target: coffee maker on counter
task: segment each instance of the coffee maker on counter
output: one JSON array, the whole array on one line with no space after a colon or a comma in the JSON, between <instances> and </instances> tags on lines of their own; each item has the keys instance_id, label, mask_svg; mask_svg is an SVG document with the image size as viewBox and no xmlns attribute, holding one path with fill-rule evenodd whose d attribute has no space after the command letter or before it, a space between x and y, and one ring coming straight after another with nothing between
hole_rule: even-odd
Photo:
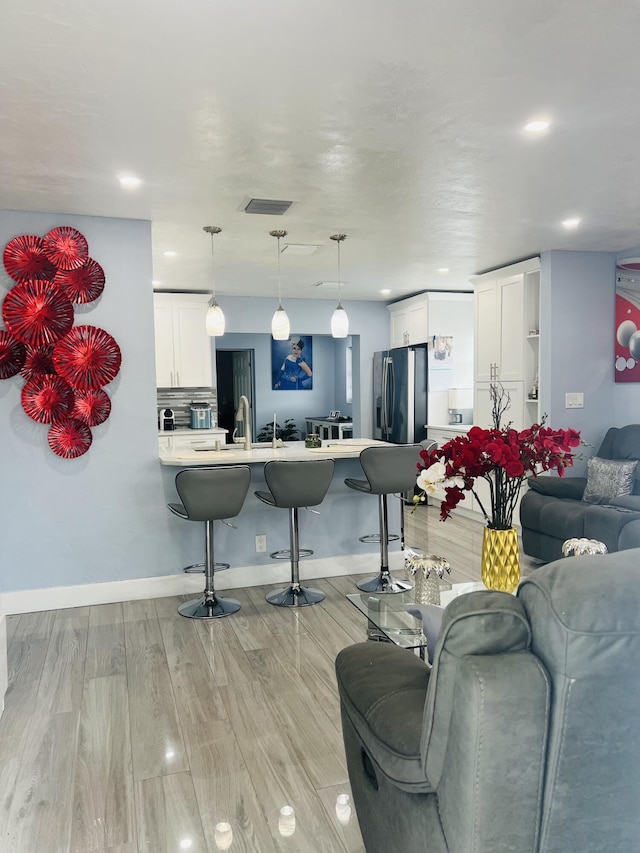
<instances>
[{"instance_id":1,"label":"coffee maker on counter","mask_svg":"<svg viewBox=\"0 0 640 853\"><path fill-rule=\"evenodd\" d=\"M176 422L174 409L169 408L159 408L159 427L160 431L174 431L176 428Z\"/></svg>"},{"instance_id":2,"label":"coffee maker on counter","mask_svg":"<svg viewBox=\"0 0 640 853\"><path fill-rule=\"evenodd\" d=\"M448 401L449 425L462 424L471 424L473 420L473 389L469 388L450 388L448 392Z\"/></svg>"}]
</instances>

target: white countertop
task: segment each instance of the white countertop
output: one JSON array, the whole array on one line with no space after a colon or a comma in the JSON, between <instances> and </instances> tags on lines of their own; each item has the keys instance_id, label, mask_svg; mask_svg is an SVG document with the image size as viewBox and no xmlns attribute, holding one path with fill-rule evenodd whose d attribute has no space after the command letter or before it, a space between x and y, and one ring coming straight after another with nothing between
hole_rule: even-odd
<instances>
[{"instance_id":1,"label":"white countertop","mask_svg":"<svg viewBox=\"0 0 640 853\"><path fill-rule=\"evenodd\" d=\"M203 429L185 428L181 428L174 430L162 431L158 430L158 437L165 437L191 435L201 434L205 435L210 434L224 434L228 433L228 429L217 428L212 428Z\"/></svg>"},{"instance_id":2,"label":"white countertop","mask_svg":"<svg viewBox=\"0 0 640 853\"><path fill-rule=\"evenodd\" d=\"M249 451L244 450L242 445L227 445L227 449L216 450L174 449L160 449L159 454L161 465L187 467L202 465L218 465L263 463L276 459L296 461L323 458L357 458L365 446L384 445L389 443L372 439L361 438L357 439L328 440L319 448L306 448L303 441L287 443L274 450L269 442L254 447Z\"/></svg>"},{"instance_id":3,"label":"white countertop","mask_svg":"<svg viewBox=\"0 0 640 853\"><path fill-rule=\"evenodd\" d=\"M469 431L474 424L434 424L430 423L430 424L425 425L425 429L431 429L429 428L445 431L449 431L458 434L464 433Z\"/></svg>"}]
</instances>

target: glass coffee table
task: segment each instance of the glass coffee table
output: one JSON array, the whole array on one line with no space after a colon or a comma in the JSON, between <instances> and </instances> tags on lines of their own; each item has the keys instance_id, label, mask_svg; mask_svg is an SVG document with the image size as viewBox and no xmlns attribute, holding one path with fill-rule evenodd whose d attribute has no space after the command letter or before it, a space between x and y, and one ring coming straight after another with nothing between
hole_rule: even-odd
<instances>
[{"instance_id":1,"label":"glass coffee table","mask_svg":"<svg viewBox=\"0 0 640 853\"><path fill-rule=\"evenodd\" d=\"M367 639L372 641L391 642L405 649L417 650L424 661L427 640L422 630L422 621L406 612L406 605L415 604L411 593L402 593L377 595L373 593L356 593L345 596L368 620Z\"/></svg>"},{"instance_id":2,"label":"glass coffee table","mask_svg":"<svg viewBox=\"0 0 640 853\"><path fill-rule=\"evenodd\" d=\"M422 660L426 659L427 639L423 631L422 620L409 614L406 610L407 606L417 606L412 592L392 594L358 593L347 594L346 598L368 619L367 640L382 642L391 642L400 647L410 650L417 650ZM485 589L482 583L474 582L453 584L450 590L442 590L440 594L442 609L454 598L464 593Z\"/></svg>"}]
</instances>

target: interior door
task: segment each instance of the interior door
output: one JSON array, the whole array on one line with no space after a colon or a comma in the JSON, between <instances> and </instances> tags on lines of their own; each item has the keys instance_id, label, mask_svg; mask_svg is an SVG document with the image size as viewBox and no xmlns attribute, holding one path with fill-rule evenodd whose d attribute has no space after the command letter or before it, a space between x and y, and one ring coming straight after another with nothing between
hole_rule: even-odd
<instances>
[{"instance_id":1,"label":"interior door","mask_svg":"<svg viewBox=\"0 0 640 853\"><path fill-rule=\"evenodd\" d=\"M251 428L253 439L255 441L256 431L254 397L253 354L253 350L240 350L232 352L233 374L233 385L234 407L237 412L241 395L246 396L249 401L251 409ZM244 433L244 428L240 425L237 432Z\"/></svg>"}]
</instances>

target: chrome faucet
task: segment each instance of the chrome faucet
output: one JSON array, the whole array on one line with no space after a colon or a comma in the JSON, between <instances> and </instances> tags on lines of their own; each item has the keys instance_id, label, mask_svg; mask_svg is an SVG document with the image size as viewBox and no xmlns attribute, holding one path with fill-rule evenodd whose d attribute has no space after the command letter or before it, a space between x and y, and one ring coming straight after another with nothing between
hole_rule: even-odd
<instances>
[{"instance_id":1,"label":"chrome faucet","mask_svg":"<svg viewBox=\"0 0 640 853\"><path fill-rule=\"evenodd\" d=\"M235 417L236 422L244 422L245 427L244 432L244 450L251 450L251 423L250 406L248 398L243 394L240 398L239 405ZM237 428L233 432L233 440L235 443L239 443L243 440L236 438Z\"/></svg>"}]
</instances>

